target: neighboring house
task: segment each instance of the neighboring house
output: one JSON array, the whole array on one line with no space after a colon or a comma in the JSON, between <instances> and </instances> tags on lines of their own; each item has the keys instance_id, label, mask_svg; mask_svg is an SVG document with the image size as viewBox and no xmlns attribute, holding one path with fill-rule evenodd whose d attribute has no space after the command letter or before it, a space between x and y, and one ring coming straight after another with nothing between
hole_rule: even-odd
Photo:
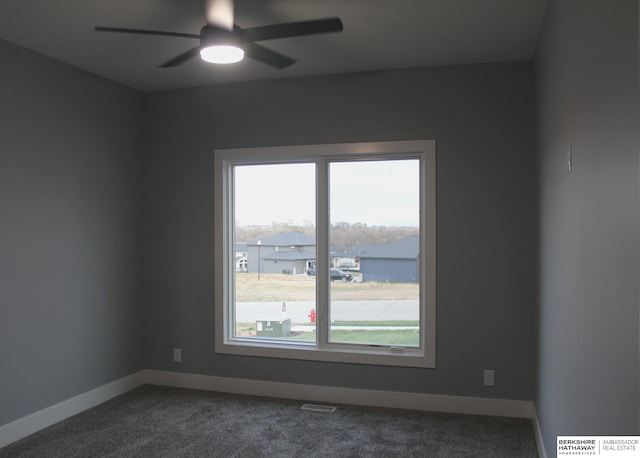
<instances>
[{"instance_id":1,"label":"neighboring house","mask_svg":"<svg viewBox=\"0 0 640 458\"><path fill-rule=\"evenodd\" d=\"M236 272L247 272L247 243L236 243L235 254L235 268Z\"/></svg>"},{"instance_id":2,"label":"neighboring house","mask_svg":"<svg viewBox=\"0 0 640 458\"><path fill-rule=\"evenodd\" d=\"M375 243L363 244L348 248L332 247L331 266L333 268L338 268L348 270L361 270L360 265L360 258L362 254L371 252L371 250L376 249L385 244Z\"/></svg>"},{"instance_id":3,"label":"neighboring house","mask_svg":"<svg viewBox=\"0 0 640 458\"><path fill-rule=\"evenodd\" d=\"M286 232L275 236L253 241L247 244L247 271L255 273L279 273L304 274L315 262L316 253L315 248L315 238L299 232Z\"/></svg>"},{"instance_id":4,"label":"neighboring house","mask_svg":"<svg viewBox=\"0 0 640 458\"><path fill-rule=\"evenodd\" d=\"M418 282L418 274L419 240L417 235L407 237L385 244L366 244L346 249L332 246L331 259L331 267L349 270L361 270L364 281L397 282ZM253 241L246 244L246 252L236 251L236 270L257 273L267 273L304 274L311 268L315 269L316 250L314 237L298 232L286 232L275 236ZM243 261L245 268L241 269Z\"/></svg>"},{"instance_id":5,"label":"neighboring house","mask_svg":"<svg viewBox=\"0 0 640 458\"><path fill-rule=\"evenodd\" d=\"M316 252L307 250L292 250L290 251L276 251L262 256L262 271L269 273L281 273L294 275L299 274L306 273L309 267L315 265Z\"/></svg>"},{"instance_id":6,"label":"neighboring house","mask_svg":"<svg viewBox=\"0 0 640 458\"><path fill-rule=\"evenodd\" d=\"M357 249L353 248L346 248L331 246L331 257L330 259L331 267L346 270L359 270L359 261Z\"/></svg>"},{"instance_id":7,"label":"neighboring house","mask_svg":"<svg viewBox=\"0 0 640 458\"><path fill-rule=\"evenodd\" d=\"M363 281L394 282L418 282L419 250L419 238L416 234L386 244L370 245L362 250L359 256L360 260L360 269Z\"/></svg>"}]
</instances>

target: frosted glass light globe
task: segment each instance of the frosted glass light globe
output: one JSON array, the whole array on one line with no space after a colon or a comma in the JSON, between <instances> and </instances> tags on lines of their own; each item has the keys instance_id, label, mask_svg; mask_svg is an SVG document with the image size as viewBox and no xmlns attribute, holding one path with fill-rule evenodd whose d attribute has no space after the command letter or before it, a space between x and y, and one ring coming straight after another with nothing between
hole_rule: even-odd
<instances>
[{"instance_id":1,"label":"frosted glass light globe","mask_svg":"<svg viewBox=\"0 0 640 458\"><path fill-rule=\"evenodd\" d=\"M213 46L209 46L200 50L200 54L202 59L207 62L221 64L228 64L238 62L242 60L244 56L244 50L238 47L226 45L217 45Z\"/></svg>"}]
</instances>

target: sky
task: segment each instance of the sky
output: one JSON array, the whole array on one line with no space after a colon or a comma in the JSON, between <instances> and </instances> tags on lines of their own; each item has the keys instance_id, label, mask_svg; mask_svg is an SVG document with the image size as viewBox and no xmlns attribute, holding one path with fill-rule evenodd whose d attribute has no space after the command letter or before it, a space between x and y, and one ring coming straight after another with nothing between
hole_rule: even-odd
<instances>
[{"instance_id":1,"label":"sky","mask_svg":"<svg viewBox=\"0 0 640 458\"><path fill-rule=\"evenodd\" d=\"M330 167L330 207L331 223L342 222L387 226L419 226L419 160L379 160L370 161L331 162ZM235 166L236 225L270 225L274 222L300 225L315 224L315 163L282 164Z\"/></svg>"}]
</instances>

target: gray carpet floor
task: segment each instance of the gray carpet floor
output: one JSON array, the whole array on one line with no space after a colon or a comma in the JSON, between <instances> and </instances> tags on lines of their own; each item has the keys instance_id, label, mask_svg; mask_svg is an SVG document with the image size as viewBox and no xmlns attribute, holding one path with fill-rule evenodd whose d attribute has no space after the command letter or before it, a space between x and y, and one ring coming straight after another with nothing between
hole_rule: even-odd
<instances>
[{"instance_id":1,"label":"gray carpet floor","mask_svg":"<svg viewBox=\"0 0 640 458\"><path fill-rule=\"evenodd\" d=\"M538 457L531 420L484 416L459 415L340 405L335 413L316 412L299 410L302 402L207 392L145 385L23 439L0 450L0 457L507 457Z\"/></svg>"}]
</instances>

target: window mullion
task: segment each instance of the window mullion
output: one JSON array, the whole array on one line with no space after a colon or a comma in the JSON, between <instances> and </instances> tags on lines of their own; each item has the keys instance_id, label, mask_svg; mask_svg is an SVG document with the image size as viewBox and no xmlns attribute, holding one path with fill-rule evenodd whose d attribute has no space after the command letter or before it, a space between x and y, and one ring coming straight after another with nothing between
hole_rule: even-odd
<instances>
[{"instance_id":1,"label":"window mullion","mask_svg":"<svg viewBox=\"0 0 640 458\"><path fill-rule=\"evenodd\" d=\"M329 240L328 217L329 213L328 176L328 162L323 159L318 159L316 163L316 209L317 213L316 218L316 305L318 317L316 325L316 331L318 347L326 347L329 337L328 333L329 325L329 263L328 252Z\"/></svg>"},{"instance_id":2,"label":"window mullion","mask_svg":"<svg viewBox=\"0 0 640 458\"><path fill-rule=\"evenodd\" d=\"M223 244L225 248L222 254L225 268L222 273L224 279L225 289L225 300L230 304L235 304L235 275L234 260L235 256L234 249L236 240L234 228L235 224L235 214L234 210L235 204L235 173L233 164L226 164L224 168L223 188L225 193L224 203L225 207L224 213L222 234L224 239ZM227 341L235 337L235 306L225 307L224 313L225 329L224 340Z\"/></svg>"}]
</instances>

